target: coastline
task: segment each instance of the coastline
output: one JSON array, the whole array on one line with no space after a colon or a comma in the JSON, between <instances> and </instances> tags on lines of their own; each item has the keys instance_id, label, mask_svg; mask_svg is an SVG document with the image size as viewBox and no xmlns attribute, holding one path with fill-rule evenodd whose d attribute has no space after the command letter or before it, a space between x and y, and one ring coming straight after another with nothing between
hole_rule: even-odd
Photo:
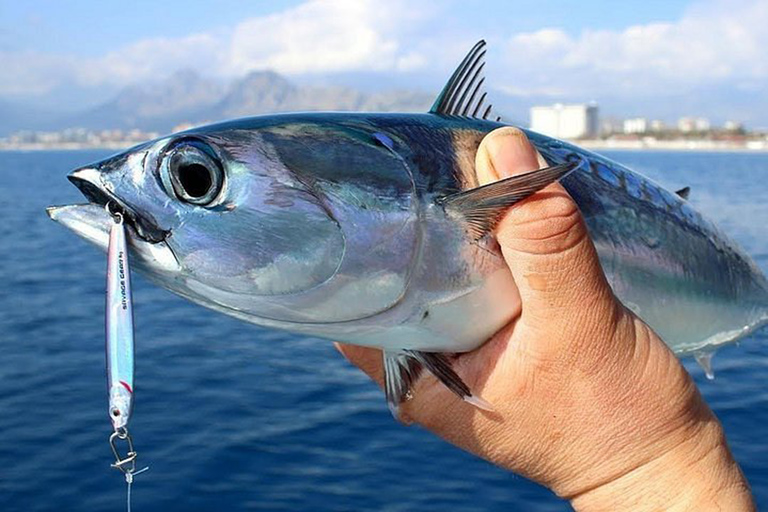
<instances>
[{"instance_id":1,"label":"coastline","mask_svg":"<svg viewBox=\"0 0 768 512\"><path fill-rule=\"evenodd\" d=\"M768 152L768 140L728 141L716 141L704 139L692 139L661 140L649 139L622 140L618 139L588 139L568 141L586 149L597 151L606 150L647 151L710 152L732 152L763 153Z\"/></svg>"},{"instance_id":2,"label":"coastline","mask_svg":"<svg viewBox=\"0 0 768 512\"><path fill-rule=\"evenodd\" d=\"M127 149L141 143L138 141L117 141L109 143L98 144L68 143L0 143L0 151L23 151L27 152L40 151L60 151L93 150L122 150Z\"/></svg>"}]
</instances>

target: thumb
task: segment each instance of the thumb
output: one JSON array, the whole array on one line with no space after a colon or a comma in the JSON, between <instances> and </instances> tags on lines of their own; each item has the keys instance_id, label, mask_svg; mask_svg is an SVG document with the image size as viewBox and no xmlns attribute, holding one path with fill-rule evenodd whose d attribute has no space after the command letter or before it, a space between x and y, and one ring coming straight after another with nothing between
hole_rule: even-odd
<instances>
[{"instance_id":1,"label":"thumb","mask_svg":"<svg viewBox=\"0 0 768 512\"><path fill-rule=\"evenodd\" d=\"M613 313L616 302L600 265L595 248L588 235L587 229L577 205L562 186L555 183L509 209L496 228L496 238L517 285L523 305L522 315L531 326L539 324L550 329L558 322L566 326L573 320L572 314L609 315ZM484 138L478 150L476 161L478 180L483 184L546 166L546 162L538 154L523 132L516 128L506 127L495 130Z\"/></svg>"}]
</instances>

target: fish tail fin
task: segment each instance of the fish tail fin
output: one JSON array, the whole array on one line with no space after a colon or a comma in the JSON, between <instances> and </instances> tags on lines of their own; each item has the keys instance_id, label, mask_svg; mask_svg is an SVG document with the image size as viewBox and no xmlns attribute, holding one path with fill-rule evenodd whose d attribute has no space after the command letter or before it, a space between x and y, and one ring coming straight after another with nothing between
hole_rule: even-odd
<instances>
[{"instance_id":1,"label":"fish tail fin","mask_svg":"<svg viewBox=\"0 0 768 512\"><path fill-rule=\"evenodd\" d=\"M425 368L433 375L446 387L466 402L482 410L493 411L493 407L487 401L472 393L469 387L453 369L447 357L440 353L406 350L398 352L384 351L383 355L385 375L385 392L389 409L397 419L400 403L410 399L413 385Z\"/></svg>"}]
</instances>

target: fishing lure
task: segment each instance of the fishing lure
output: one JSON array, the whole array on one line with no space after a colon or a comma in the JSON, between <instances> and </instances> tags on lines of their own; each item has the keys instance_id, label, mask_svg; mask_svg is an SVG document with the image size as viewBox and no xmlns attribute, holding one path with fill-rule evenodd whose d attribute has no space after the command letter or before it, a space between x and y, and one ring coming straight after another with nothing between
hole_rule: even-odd
<instances>
[{"instance_id":1,"label":"fishing lure","mask_svg":"<svg viewBox=\"0 0 768 512\"><path fill-rule=\"evenodd\" d=\"M129 265L123 215L110 209L112 203L108 203L105 207L114 221L110 231L108 254L106 298L106 353L109 400L109 415L113 428L109 441L116 461L111 465L124 474L128 487L128 510L130 511L131 486L134 476L148 469L136 470L136 461L137 455L128 428L133 408L134 392L134 337L132 300ZM125 444L125 455L121 454L118 444Z\"/></svg>"}]
</instances>

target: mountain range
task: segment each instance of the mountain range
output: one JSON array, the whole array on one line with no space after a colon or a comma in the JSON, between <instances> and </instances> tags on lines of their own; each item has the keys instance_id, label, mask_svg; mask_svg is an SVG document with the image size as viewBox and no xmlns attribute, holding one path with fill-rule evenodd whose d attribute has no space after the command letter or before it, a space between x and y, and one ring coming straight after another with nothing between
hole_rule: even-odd
<instances>
[{"instance_id":1,"label":"mountain range","mask_svg":"<svg viewBox=\"0 0 768 512\"><path fill-rule=\"evenodd\" d=\"M0 98L0 138L21 130L44 131L59 131L67 128L140 130L167 133L181 123L197 124L252 115L278 112L331 110L342 111L379 111L426 112L438 91L424 92L402 88L377 92L363 92L352 87L300 85L272 71L256 71L228 82L207 77L190 70L181 70L158 82L127 86L109 100L90 108L65 112L53 110L60 107L66 92L53 93L43 102L25 104ZM768 130L768 126L759 120L768 119L768 105L760 101L763 90L743 91L739 96L729 96L715 87L694 95L681 91L672 91L664 97L639 96L629 101L618 96L599 97L601 118L646 117L650 119L661 119L671 124L677 120L672 114L697 117L708 116L716 124L729 119L747 123L750 129ZM503 115L506 121L526 126L529 108L534 105L547 105L557 101L565 103L583 103L593 98L564 94L558 97L542 95L506 93L503 88L490 91L495 105L494 111ZM730 112L728 119L722 112Z\"/></svg>"},{"instance_id":2,"label":"mountain range","mask_svg":"<svg viewBox=\"0 0 768 512\"><path fill-rule=\"evenodd\" d=\"M6 102L0 102L0 136L19 130L58 130L75 127L93 130L110 129L137 129L166 133L180 123L199 123L274 112L330 110L351 111L426 111L434 98L426 93L402 90L366 93L350 88L334 86L301 86L272 71L256 71L226 84L202 76L195 71L183 70L158 83L126 87L112 99L93 108L74 113L54 114L38 108L26 108Z\"/></svg>"}]
</instances>

